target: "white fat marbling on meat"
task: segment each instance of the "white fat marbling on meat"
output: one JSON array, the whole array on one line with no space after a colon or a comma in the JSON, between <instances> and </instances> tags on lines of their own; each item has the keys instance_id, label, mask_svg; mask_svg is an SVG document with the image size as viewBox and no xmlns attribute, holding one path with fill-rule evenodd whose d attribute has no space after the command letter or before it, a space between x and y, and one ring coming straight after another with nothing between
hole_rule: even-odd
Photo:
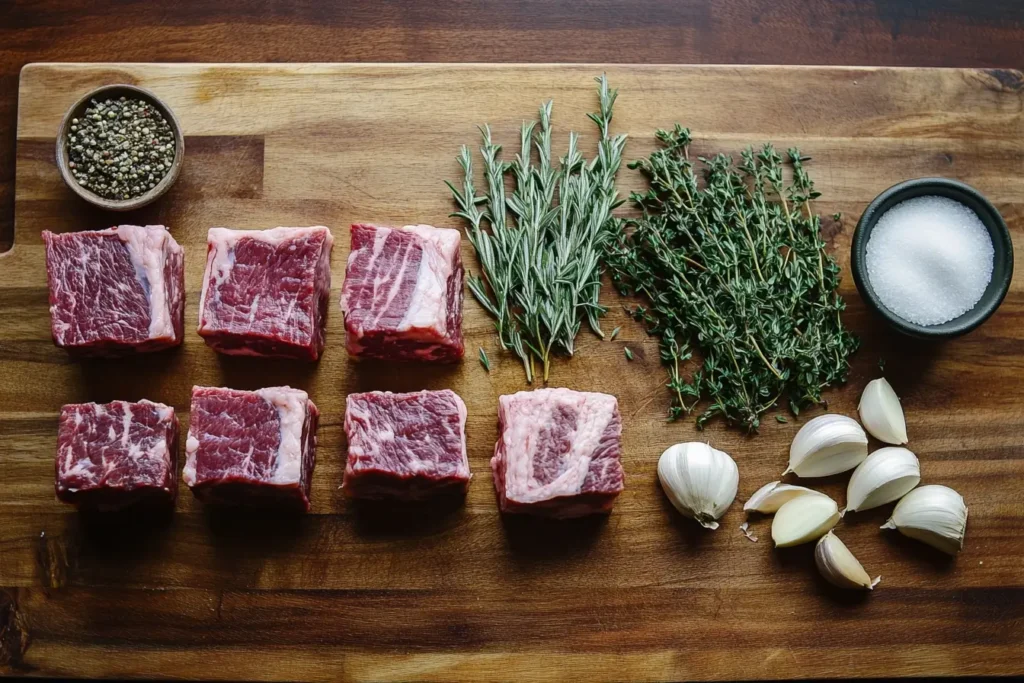
<instances>
[{"instance_id":1,"label":"white fat marbling on meat","mask_svg":"<svg viewBox=\"0 0 1024 683\"><path fill-rule=\"evenodd\" d=\"M461 236L458 230L422 225L407 225L400 229L414 233L424 241L433 245L434 249L423 249L415 288L408 308L398 327L399 331L422 329L443 331L447 329L447 282L453 271L454 254L459 251Z\"/></svg>"},{"instance_id":2,"label":"white fat marbling on meat","mask_svg":"<svg viewBox=\"0 0 1024 683\"><path fill-rule=\"evenodd\" d=\"M280 424L280 443L274 472L270 483L282 485L300 483L302 468L302 434L308 407L308 394L304 391L287 387L272 387L257 390L255 393L272 405L277 411Z\"/></svg>"},{"instance_id":3,"label":"white fat marbling on meat","mask_svg":"<svg viewBox=\"0 0 1024 683\"><path fill-rule=\"evenodd\" d=\"M280 227L264 230L242 230L219 227L210 228L208 232L208 248L207 263L202 285L199 306L201 316L206 310L206 299L211 295L210 288L211 280L218 287L227 280L235 264L235 247L240 239L247 238L261 241L275 247L290 240L325 233L325 245L324 252L329 254L333 243L333 236L329 229L324 226L311 226L309 227ZM234 355L264 355L257 353L247 353L245 349L231 350ZM255 304L250 317L250 325L255 317ZM211 296L219 296L216 287Z\"/></svg>"},{"instance_id":4,"label":"white fat marbling on meat","mask_svg":"<svg viewBox=\"0 0 1024 683\"><path fill-rule=\"evenodd\" d=\"M133 417L133 413L128 403L125 403L121 406L123 410L122 421L122 429L121 444L122 448L127 447L129 440L131 424Z\"/></svg>"},{"instance_id":5,"label":"white fat marbling on meat","mask_svg":"<svg viewBox=\"0 0 1024 683\"><path fill-rule=\"evenodd\" d=\"M508 426L503 432L506 466L505 480L508 497L519 503L532 503L557 497L575 495L581 491L590 466L591 458L615 412L616 400L613 396L592 392L579 392L559 388L524 392L499 397ZM540 431L537 426L552 424L554 410L561 405L567 407L576 414L576 430L565 435L571 447L565 456L568 466L556 479L542 485L534 477L534 465L539 443ZM522 454L526 457L508 457L513 452Z\"/></svg>"},{"instance_id":6,"label":"white fat marbling on meat","mask_svg":"<svg viewBox=\"0 0 1024 683\"><path fill-rule=\"evenodd\" d=\"M166 228L162 226L143 226L123 225L100 233L114 234L126 244L131 262L139 279L148 281L149 289L150 323L149 338L174 338L175 332L170 303L167 299L167 291L164 274L168 254L183 254L183 249L171 237Z\"/></svg>"}]
</instances>

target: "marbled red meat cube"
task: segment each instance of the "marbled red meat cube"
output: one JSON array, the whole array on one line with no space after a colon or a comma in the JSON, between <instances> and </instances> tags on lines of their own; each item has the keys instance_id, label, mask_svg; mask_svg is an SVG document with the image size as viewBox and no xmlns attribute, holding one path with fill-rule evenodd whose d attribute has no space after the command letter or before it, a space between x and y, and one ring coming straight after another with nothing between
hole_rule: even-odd
<instances>
[{"instance_id":1,"label":"marbled red meat cube","mask_svg":"<svg viewBox=\"0 0 1024 683\"><path fill-rule=\"evenodd\" d=\"M305 391L285 386L246 391L221 388L193 387L183 480L198 498L204 502L252 505L282 505L309 511L311 482L315 463L316 435L319 412Z\"/></svg>"},{"instance_id":2,"label":"marbled red meat cube","mask_svg":"<svg viewBox=\"0 0 1024 683\"><path fill-rule=\"evenodd\" d=\"M59 420L55 466L55 488L57 497L64 502L91 509L117 509L139 502L173 504L177 489L177 459L178 421L172 407L143 400L138 402L115 401L107 404L70 404L62 407Z\"/></svg>"},{"instance_id":3,"label":"marbled red meat cube","mask_svg":"<svg viewBox=\"0 0 1024 683\"><path fill-rule=\"evenodd\" d=\"M211 228L208 234L208 255L201 296L198 332L212 348L223 354L283 357L317 360L323 350L331 278L330 261L333 239L328 227L316 226L302 228L286 227L257 231Z\"/></svg>"},{"instance_id":4,"label":"marbled red meat cube","mask_svg":"<svg viewBox=\"0 0 1024 683\"><path fill-rule=\"evenodd\" d=\"M362 498L388 498L416 500L447 493L465 493L471 478L465 440L466 407L461 397L449 390L410 393L372 392L348 395L346 404L345 429L348 442L348 455L343 487L352 496Z\"/></svg>"},{"instance_id":5,"label":"marbled red meat cube","mask_svg":"<svg viewBox=\"0 0 1024 683\"><path fill-rule=\"evenodd\" d=\"M625 486L621 460L621 421L616 398L611 395L558 388L522 392L499 397L499 437L491 463L501 510L508 513L523 513L562 518L577 517L593 513L610 511L615 499Z\"/></svg>"},{"instance_id":6,"label":"marbled red meat cube","mask_svg":"<svg viewBox=\"0 0 1024 683\"><path fill-rule=\"evenodd\" d=\"M164 226L145 226L123 225L104 230L56 234L44 230L52 335L55 345L79 354L116 356L129 353L157 351L182 343L184 302L183 251Z\"/></svg>"},{"instance_id":7,"label":"marbled red meat cube","mask_svg":"<svg viewBox=\"0 0 1024 683\"><path fill-rule=\"evenodd\" d=\"M463 290L464 271L461 260L459 231L424 225L417 225L394 228L356 224L351 226L351 244L341 302L345 318L347 348L351 355L389 360L415 360L454 362L462 358L464 351L462 332Z\"/></svg>"}]
</instances>

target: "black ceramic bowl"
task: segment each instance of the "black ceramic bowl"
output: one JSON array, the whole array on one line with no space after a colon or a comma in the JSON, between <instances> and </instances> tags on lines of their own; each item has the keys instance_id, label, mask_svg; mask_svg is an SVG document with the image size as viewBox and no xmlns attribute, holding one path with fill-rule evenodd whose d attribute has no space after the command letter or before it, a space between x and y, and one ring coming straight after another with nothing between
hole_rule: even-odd
<instances>
[{"instance_id":1,"label":"black ceramic bowl","mask_svg":"<svg viewBox=\"0 0 1024 683\"><path fill-rule=\"evenodd\" d=\"M947 339L966 334L980 325L994 313L1007 293L1013 274L1013 248L1008 228L998 211L980 192L961 182L944 178L921 178L906 181L889 188L877 197L866 209L859 221L853 239L851 258L851 267L857 288L868 305L892 327L907 335L928 339ZM922 326L903 319L887 309L874 292L869 281L865 259L866 250L870 235L879 219L887 210L904 201L921 196L938 196L953 199L973 210L985 225L991 237L994 250L994 267L991 281L976 306L956 319L938 325Z\"/></svg>"}]
</instances>

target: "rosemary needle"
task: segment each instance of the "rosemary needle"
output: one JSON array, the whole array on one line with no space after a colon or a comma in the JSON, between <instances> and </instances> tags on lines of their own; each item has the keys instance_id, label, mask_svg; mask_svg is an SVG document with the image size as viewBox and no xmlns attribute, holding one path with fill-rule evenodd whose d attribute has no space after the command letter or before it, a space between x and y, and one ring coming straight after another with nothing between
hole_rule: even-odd
<instances>
[{"instance_id":1,"label":"rosemary needle","mask_svg":"<svg viewBox=\"0 0 1024 683\"><path fill-rule=\"evenodd\" d=\"M631 361L635 358L634 357L633 353L629 347L624 347L624 353L627 360Z\"/></svg>"},{"instance_id":2,"label":"rosemary needle","mask_svg":"<svg viewBox=\"0 0 1024 683\"><path fill-rule=\"evenodd\" d=\"M481 346L479 349L479 359L486 372L490 373L490 362L488 357L484 349Z\"/></svg>"},{"instance_id":3,"label":"rosemary needle","mask_svg":"<svg viewBox=\"0 0 1024 683\"><path fill-rule=\"evenodd\" d=\"M621 329L621 327L615 327L612 331L609 337L609 341L614 341L617 337Z\"/></svg>"},{"instance_id":4,"label":"rosemary needle","mask_svg":"<svg viewBox=\"0 0 1024 683\"><path fill-rule=\"evenodd\" d=\"M514 352L522 361L528 383L538 374L547 382L552 354L572 355L583 318L596 335L603 337L598 320L606 312L599 302L601 259L605 246L619 231L619 222L610 212L620 204L615 185L626 137L609 133L617 91L610 89L605 75L597 79L600 110L587 116L597 125L599 136L597 156L588 162L579 150L579 135L570 132L566 154L553 161L551 125L552 101L540 106L538 119L521 125L519 150L513 161L502 160L500 145L494 144L489 126L481 126L484 190L481 195L474 185L473 153L464 145L457 158L464 173L461 190L447 182L459 211L451 215L467 222L467 235L476 252L483 274L466 278L472 294L494 319L500 347ZM506 176L512 176L512 190L506 190Z\"/></svg>"}]
</instances>

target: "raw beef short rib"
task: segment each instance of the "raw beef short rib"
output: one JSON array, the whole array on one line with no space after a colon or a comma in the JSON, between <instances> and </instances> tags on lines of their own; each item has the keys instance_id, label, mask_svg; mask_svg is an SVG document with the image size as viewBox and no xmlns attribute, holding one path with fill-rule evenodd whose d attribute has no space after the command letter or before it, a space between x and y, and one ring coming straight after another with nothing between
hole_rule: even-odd
<instances>
[{"instance_id":1,"label":"raw beef short rib","mask_svg":"<svg viewBox=\"0 0 1024 683\"><path fill-rule=\"evenodd\" d=\"M621 421L616 398L611 395L558 388L523 392L499 397L499 436L491 464L501 509L508 513L526 513L561 518L577 517L600 512L608 512L624 486L624 476L620 461L621 445Z\"/></svg>"},{"instance_id":2,"label":"raw beef short rib","mask_svg":"<svg viewBox=\"0 0 1024 683\"><path fill-rule=\"evenodd\" d=\"M393 228L356 224L351 226L351 243L341 301L345 319L347 349L351 355L389 360L415 360L454 362L462 358L464 351L462 334L463 286L464 271L461 260L459 231L422 225Z\"/></svg>"},{"instance_id":3,"label":"raw beef short rib","mask_svg":"<svg viewBox=\"0 0 1024 683\"><path fill-rule=\"evenodd\" d=\"M145 226L123 225L104 230L56 234L46 230L42 233L45 244L52 337L56 345L81 355L114 356L137 352L151 352L179 345L183 338L184 286L183 273L183 251L164 226Z\"/></svg>"},{"instance_id":4,"label":"raw beef short rib","mask_svg":"<svg viewBox=\"0 0 1024 683\"><path fill-rule=\"evenodd\" d=\"M197 497L205 502L248 505L281 504L308 511L310 507L310 489L315 460L316 434L319 412L306 392L288 387L276 387L247 391L219 388L193 387L183 480Z\"/></svg>"},{"instance_id":5,"label":"raw beef short rib","mask_svg":"<svg viewBox=\"0 0 1024 683\"><path fill-rule=\"evenodd\" d=\"M374 392L351 394L347 397L345 427L348 444L348 455L343 487L352 497L418 500L445 493L465 493L471 477L467 455L465 435L466 407L461 397L449 390L408 393Z\"/></svg>"},{"instance_id":6,"label":"raw beef short rib","mask_svg":"<svg viewBox=\"0 0 1024 683\"><path fill-rule=\"evenodd\" d=\"M90 509L117 509L139 502L172 504L177 490L177 462L178 422L172 407L143 400L138 402L115 401L107 404L86 403L64 405L60 413L55 464L55 488L57 497L64 502Z\"/></svg>"},{"instance_id":7,"label":"raw beef short rib","mask_svg":"<svg viewBox=\"0 0 1024 683\"><path fill-rule=\"evenodd\" d=\"M198 332L212 348L223 354L284 357L317 360L323 350L331 278L330 261L333 239L328 227L317 226L303 228L283 227L260 231L233 230L213 227L208 234L208 256L202 289Z\"/></svg>"}]
</instances>

